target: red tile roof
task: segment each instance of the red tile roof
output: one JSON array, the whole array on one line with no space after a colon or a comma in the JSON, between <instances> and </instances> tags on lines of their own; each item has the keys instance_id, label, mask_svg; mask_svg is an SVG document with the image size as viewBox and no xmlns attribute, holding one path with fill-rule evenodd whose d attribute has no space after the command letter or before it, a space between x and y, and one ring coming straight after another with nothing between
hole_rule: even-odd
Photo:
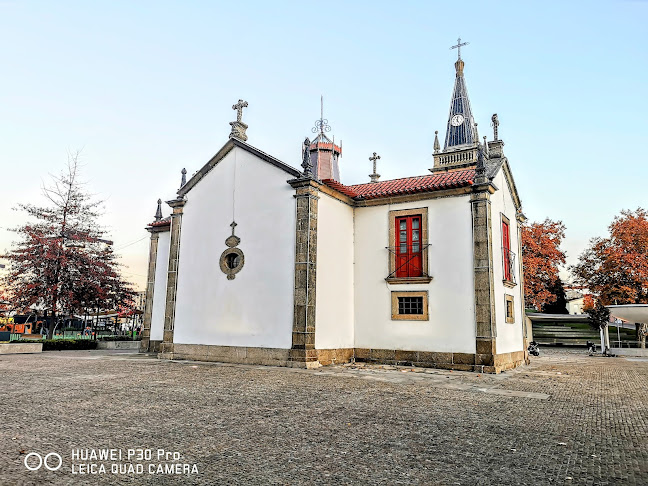
<instances>
[{"instance_id":1,"label":"red tile roof","mask_svg":"<svg viewBox=\"0 0 648 486\"><path fill-rule=\"evenodd\" d=\"M154 227L169 226L171 222L171 219L168 215L168 217L162 219L158 221L151 222L148 226L150 227Z\"/></svg>"},{"instance_id":2,"label":"red tile roof","mask_svg":"<svg viewBox=\"0 0 648 486\"><path fill-rule=\"evenodd\" d=\"M323 181L324 184L351 198L364 199L372 199L391 196L435 191L472 185L475 175L475 169L462 170L412 177L390 180L374 183L369 183L346 186L334 180L328 179Z\"/></svg>"}]
</instances>

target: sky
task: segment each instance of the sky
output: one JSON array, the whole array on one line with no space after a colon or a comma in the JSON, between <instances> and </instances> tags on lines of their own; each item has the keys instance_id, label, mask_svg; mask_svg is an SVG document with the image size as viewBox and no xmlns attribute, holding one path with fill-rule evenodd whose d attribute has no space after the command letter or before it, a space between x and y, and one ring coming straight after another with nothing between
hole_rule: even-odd
<instances>
[{"instance_id":1,"label":"sky","mask_svg":"<svg viewBox=\"0 0 648 486\"><path fill-rule=\"evenodd\" d=\"M320 96L324 96L324 115L343 148L340 170L343 184L368 183L373 151L378 152L381 180L430 173L435 129L443 142L454 81L457 37L471 44L461 49L470 101L481 134L492 139L490 116L497 112L500 121L499 134L529 221L562 220L567 229L563 246L572 265L592 237L605 236L609 223L622 209L647 208L648 130L645 119L648 108L648 1L439 2L427 1L228 2L210 1L0 1L0 34L2 73L0 77L0 252L9 248L16 235L8 230L25 222L25 215L12 209L19 203L45 203L41 188L65 166L68 153L80 151L86 188L105 203L102 219L124 264L124 275L140 288L144 287L148 253L148 235L145 228L155 214L157 198L172 199L179 186L182 167L190 174L200 169L227 140L236 113L230 108L240 98L249 102L242 119L248 126L248 143L298 168L302 143L320 115Z\"/></svg>"}]
</instances>

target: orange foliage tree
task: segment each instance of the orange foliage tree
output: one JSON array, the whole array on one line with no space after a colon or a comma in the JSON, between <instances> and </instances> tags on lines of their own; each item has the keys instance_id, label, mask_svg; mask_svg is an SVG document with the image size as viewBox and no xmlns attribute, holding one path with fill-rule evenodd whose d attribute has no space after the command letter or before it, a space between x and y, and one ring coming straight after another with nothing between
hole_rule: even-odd
<instances>
[{"instance_id":1,"label":"orange foliage tree","mask_svg":"<svg viewBox=\"0 0 648 486\"><path fill-rule=\"evenodd\" d=\"M522 227L522 252L524 279L524 291L526 304L533 307L538 311L542 310L543 305L550 304L558 300L555 292L559 278L558 274L559 270L558 266L565 263L565 253L559 248L565 233L565 225L560 221L553 221L547 218L542 222L536 222Z\"/></svg>"},{"instance_id":2,"label":"orange foliage tree","mask_svg":"<svg viewBox=\"0 0 648 486\"><path fill-rule=\"evenodd\" d=\"M604 305L621 304L648 303L648 212L641 207L634 211L623 210L620 215L615 217L609 228L610 235L606 238L597 237L590 240L590 246L580 255L578 263L570 268L577 281L586 286Z\"/></svg>"}]
</instances>

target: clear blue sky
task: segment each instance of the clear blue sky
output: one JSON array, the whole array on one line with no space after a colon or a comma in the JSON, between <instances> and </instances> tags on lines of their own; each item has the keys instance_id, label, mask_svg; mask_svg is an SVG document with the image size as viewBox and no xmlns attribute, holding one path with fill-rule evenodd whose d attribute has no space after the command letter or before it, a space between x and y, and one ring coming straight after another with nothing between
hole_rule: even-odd
<instances>
[{"instance_id":1,"label":"clear blue sky","mask_svg":"<svg viewBox=\"0 0 648 486\"><path fill-rule=\"evenodd\" d=\"M431 165L434 129L444 135L453 83L456 52L449 49L459 36L471 44L462 50L469 96L482 135L492 136L489 121L493 112L500 116L500 134L529 220L558 219L566 223L568 259L572 263L591 237L605 234L606 227L622 208L648 207L647 102L648 3L643 1L445 2L417 1L314 2L22 1L0 0L0 33L2 72L0 79L0 153L2 192L0 203L0 250L8 247L14 235L5 229L21 223L24 216L10 209L20 202L40 202L40 185L65 165L67 151L82 149L88 188L106 201L104 224L108 225L132 280L143 285L148 248L144 226L154 216L156 198L173 198L182 168L194 173L226 142L235 113L230 107L241 97L250 103L244 114L251 144L295 167L300 163L300 145L319 115L319 96L324 94L325 112L337 140L343 140L342 183L367 182L371 167L368 158L374 150L380 154L379 170L383 179L424 174Z\"/></svg>"}]
</instances>

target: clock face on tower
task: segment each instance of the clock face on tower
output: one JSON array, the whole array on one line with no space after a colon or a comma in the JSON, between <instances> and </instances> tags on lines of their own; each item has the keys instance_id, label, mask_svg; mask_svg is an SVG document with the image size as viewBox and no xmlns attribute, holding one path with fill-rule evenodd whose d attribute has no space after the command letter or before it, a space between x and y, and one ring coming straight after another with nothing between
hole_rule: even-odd
<instances>
[{"instance_id":1,"label":"clock face on tower","mask_svg":"<svg viewBox=\"0 0 648 486\"><path fill-rule=\"evenodd\" d=\"M463 115L459 114L457 114L452 117L450 122L452 126L459 126L464 122L464 118Z\"/></svg>"}]
</instances>

